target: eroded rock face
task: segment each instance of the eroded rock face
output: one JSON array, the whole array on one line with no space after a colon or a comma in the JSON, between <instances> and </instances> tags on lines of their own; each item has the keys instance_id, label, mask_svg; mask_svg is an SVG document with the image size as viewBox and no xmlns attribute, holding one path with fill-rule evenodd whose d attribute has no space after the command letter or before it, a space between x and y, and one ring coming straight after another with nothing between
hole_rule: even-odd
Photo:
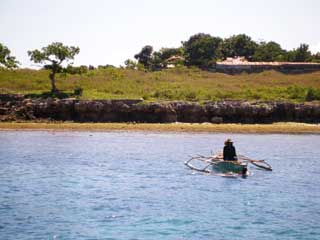
<instances>
[{"instance_id":1,"label":"eroded rock face","mask_svg":"<svg viewBox=\"0 0 320 240\"><path fill-rule=\"evenodd\" d=\"M171 122L176 122L177 120L177 115L175 111L172 107L172 106L168 104L155 103L152 103L148 104L142 104L133 106L129 113L129 121L140 122L158 123Z\"/></svg>"},{"instance_id":2,"label":"eroded rock face","mask_svg":"<svg viewBox=\"0 0 320 240\"><path fill-rule=\"evenodd\" d=\"M0 94L0 102L16 102L23 101L24 99L24 95L18 94Z\"/></svg>"},{"instance_id":3,"label":"eroded rock face","mask_svg":"<svg viewBox=\"0 0 320 240\"><path fill-rule=\"evenodd\" d=\"M173 103L169 103L175 111L177 115L177 121L180 122L199 123L205 122L209 122L210 118L209 120L207 113L206 108L202 106L197 103L183 102L171 102Z\"/></svg>"},{"instance_id":4,"label":"eroded rock face","mask_svg":"<svg viewBox=\"0 0 320 240\"><path fill-rule=\"evenodd\" d=\"M34 115L34 116L39 119L44 119L59 120L63 121L72 120L74 119L74 107L75 103L74 100L63 99L63 100L48 98L50 99L42 100L33 100L30 104L30 101L28 104L34 106L32 107Z\"/></svg>"},{"instance_id":5,"label":"eroded rock face","mask_svg":"<svg viewBox=\"0 0 320 240\"><path fill-rule=\"evenodd\" d=\"M144 103L139 100L96 100L58 99L31 99L25 98L21 95L10 95L0 94L0 121L29 120L35 120L39 119L84 122L137 122L156 123L181 122L200 123L204 122L221 123L268 123L286 121L314 123L320 123L320 103L305 103L297 104L286 102L258 101L257 102L237 101L227 101L207 102L203 104L188 102L175 101L171 102L151 103Z\"/></svg>"}]
</instances>

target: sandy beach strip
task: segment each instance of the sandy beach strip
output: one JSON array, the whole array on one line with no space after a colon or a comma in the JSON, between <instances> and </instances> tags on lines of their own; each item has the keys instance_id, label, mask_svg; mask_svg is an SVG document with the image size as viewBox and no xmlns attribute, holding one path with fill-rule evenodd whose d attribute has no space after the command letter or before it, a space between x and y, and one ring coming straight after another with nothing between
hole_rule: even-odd
<instances>
[{"instance_id":1,"label":"sandy beach strip","mask_svg":"<svg viewBox=\"0 0 320 240\"><path fill-rule=\"evenodd\" d=\"M85 123L63 122L0 122L0 130L4 131L7 130L25 130L72 131L142 131L165 132L197 132L220 133L268 133L301 134L320 134L320 124L290 123L259 124L231 124L191 123L168 123L164 124L140 123Z\"/></svg>"}]
</instances>

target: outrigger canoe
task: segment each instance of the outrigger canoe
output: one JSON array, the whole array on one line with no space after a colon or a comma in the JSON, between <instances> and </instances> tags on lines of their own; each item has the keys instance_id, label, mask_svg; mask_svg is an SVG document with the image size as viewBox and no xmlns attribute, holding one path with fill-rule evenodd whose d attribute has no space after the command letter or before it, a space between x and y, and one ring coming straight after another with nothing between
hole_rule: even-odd
<instances>
[{"instance_id":1,"label":"outrigger canoe","mask_svg":"<svg viewBox=\"0 0 320 240\"><path fill-rule=\"evenodd\" d=\"M248 168L248 164L250 163L257 167L265 170L272 171L272 167L267 163L263 160L257 160L251 159L243 155L238 155L238 159L234 161L224 161L221 152L212 156L206 157L207 156L198 155L190 158L185 164L187 166L191 169L194 170L207 173L211 173L217 175L229 177L240 176L247 176L249 173ZM195 160L198 164L194 165ZM203 164L198 163L200 162Z\"/></svg>"},{"instance_id":2,"label":"outrigger canoe","mask_svg":"<svg viewBox=\"0 0 320 240\"><path fill-rule=\"evenodd\" d=\"M246 174L247 172L248 166L247 168L248 163L247 162L233 161L218 161L213 164L212 163L212 167L215 172L224 173L233 173L242 174Z\"/></svg>"}]
</instances>

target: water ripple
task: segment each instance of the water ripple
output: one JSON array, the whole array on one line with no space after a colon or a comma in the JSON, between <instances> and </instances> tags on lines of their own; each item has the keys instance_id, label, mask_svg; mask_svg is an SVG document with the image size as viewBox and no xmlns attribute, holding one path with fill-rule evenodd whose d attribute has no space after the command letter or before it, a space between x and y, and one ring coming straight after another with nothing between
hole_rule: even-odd
<instances>
[{"instance_id":1,"label":"water ripple","mask_svg":"<svg viewBox=\"0 0 320 240\"><path fill-rule=\"evenodd\" d=\"M202 239L316 239L320 234L320 208L318 202L320 195L319 185L320 181L319 146L320 135L254 135L236 134L229 136L222 134L191 134L117 133L59 132L55 133L41 132L8 132L0 133L0 239L178 239L183 240ZM233 137L238 151L258 159L267 159L275 169L272 173L252 168L251 175L246 179L229 179L195 173L184 167L183 162L191 155L198 153L206 154L221 149L224 138Z\"/></svg>"}]
</instances>

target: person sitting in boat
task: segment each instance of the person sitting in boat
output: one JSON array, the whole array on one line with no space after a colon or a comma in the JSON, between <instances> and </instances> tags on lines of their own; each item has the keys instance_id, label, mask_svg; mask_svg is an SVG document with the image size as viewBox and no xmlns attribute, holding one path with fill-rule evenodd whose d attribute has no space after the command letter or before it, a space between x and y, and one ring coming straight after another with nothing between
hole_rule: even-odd
<instances>
[{"instance_id":1,"label":"person sitting in boat","mask_svg":"<svg viewBox=\"0 0 320 240\"><path fill-rule=\"evenodd\" d=\"M227 139L225 142L225 145L223 149L223 159L226 161L236 161L237 159L235 147L234 148L233 143L231 139Z\"/></svg>"}]
</instances>

